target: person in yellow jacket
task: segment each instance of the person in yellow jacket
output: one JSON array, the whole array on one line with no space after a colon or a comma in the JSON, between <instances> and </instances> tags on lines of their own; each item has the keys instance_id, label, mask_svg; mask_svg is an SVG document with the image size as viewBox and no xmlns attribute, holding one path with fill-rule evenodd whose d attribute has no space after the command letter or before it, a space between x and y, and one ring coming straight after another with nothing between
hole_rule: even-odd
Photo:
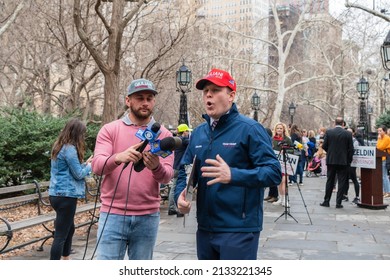
<instances>
[{"instance_id":1,"label":"person in yellow jacket","mask_svg":"<svg viewBox=\"0 0 390 280\"><path fill-rule=\"evenodd\" d=\"M390 136L386 134L387 128L386 130L386 126L382 125L380 126L379 126L377 130L378 134L378 139L376 147L380 150L386 152L390 153ZM387 168L386 167L386 157L382 157L382 167L383 187L383 191L384 197L390 197L390 185Z\"/></svg>"}]
</instances>

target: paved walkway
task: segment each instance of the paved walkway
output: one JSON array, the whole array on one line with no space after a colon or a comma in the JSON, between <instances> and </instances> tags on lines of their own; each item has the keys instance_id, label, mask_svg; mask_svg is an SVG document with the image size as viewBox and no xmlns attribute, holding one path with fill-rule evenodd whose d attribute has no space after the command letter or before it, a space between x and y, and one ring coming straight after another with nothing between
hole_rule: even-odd
<instances>
[{"instance_id":1,"label":"paved walkway","mask_svg":"<svg viewBox=\"0 0 390 280\"><path fill-rule=\"evenodd\" d=\"M357 207L349 202L343 202L344 209L335 209L335 192L332 196L331 207L327 208L318 205L323 199L326 179L304 177L304 185L299 188L296 185L289 187L289 191L291 208L290 212L291 216L285 214L283 206L277 206L264 202L264 219L263 230L260 236L258 259L269 260L390 260L390 208L379 210L374 210ZM167 205L161 205L161 221L154 255L154 259L161 260L196 260L195 233L196 229L195 212L191 212L185 219L185 228L183 224L184 218L179 218L167 215ZM86 242L86 236L74 236L74 250L73 259L83 260ZM47 260L50 248L46 247L42 253L32 250L10 259L43 259ZM85 259L90 259L96 243L96 230L94 230L89 239L89 245ZM354 192L351 184L349 197L350 201L354 198ZM385 199L383 203L390 204L390 199Z\"/></svg>"}]
</instances>

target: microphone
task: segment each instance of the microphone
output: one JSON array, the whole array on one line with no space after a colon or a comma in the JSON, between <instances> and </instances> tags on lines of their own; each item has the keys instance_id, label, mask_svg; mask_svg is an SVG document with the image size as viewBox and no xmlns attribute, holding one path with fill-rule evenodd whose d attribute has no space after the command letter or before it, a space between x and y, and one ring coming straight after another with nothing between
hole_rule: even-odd
<instances>
[{"instance_id":1,"label":"microphone","mask_svg":"<svg viewBox=\"0 0 390 280\"><path fill-rule=\"evenodd\" d=\"M167 137L163 139L155 141L156 142L152 143L150 152L164 158L172 154L172 151L181 147L182 143L182 141L180 137Z\"/></svg>"},{"instance_id":2,"label":"microphone","mask_svg":"<svg viewBox=\"0 0 390 280\"><path fill-rule=\"evenodd\" d=\"M294 147L300 150L303 149L303 144L295 140L293 144L294 144Z\"/></svg>"},{"instance_id":3,"label":"microphone","mask_svg":"<svg viewBox=\"0 0 390 280\"><path fill-rule=\"evenodd\" d=\"M174 149L175 149L181 146L182 142L180 138L178 137L167 137L161 140L157 140L151 143L151 148L150 152L164 158L170 155ZM143 160L141 160L139 165L136 166L136 164L134 165L134 169L137 173L138 172L142 171L145 167Z\"/></svg>"},{"instance_id":4,"label":"microphone","mask_svg":"<svg viewBox=\"0 0 390 280\"><path fill-rule=\"evenodd\" d=\"M142 144L137 150L138 151L142 153L146 147L149 142L153 142L154 140L157 136L158 131L159 131L161 126L159 123L155 122L152 126L150 130L147 127L141 136L145 139ZM142 157L140 160L135 163L134 164L134 168L137 172L141 171L145 166L144 165ZM129 163L130 162L126 162L123 168L126 168ZM140 170L138 171L136 169L136 168Z\"/></svg>"}]
</instances>

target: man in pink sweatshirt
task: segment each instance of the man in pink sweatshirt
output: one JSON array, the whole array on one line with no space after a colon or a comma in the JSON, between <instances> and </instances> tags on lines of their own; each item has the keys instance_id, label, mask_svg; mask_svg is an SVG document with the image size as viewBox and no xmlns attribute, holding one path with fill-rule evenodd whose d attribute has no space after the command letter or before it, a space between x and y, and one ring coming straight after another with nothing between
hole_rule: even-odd
<instances>
[{"instance_id":1,"label":"man in pink sweatshirt","mask_svg":"<svg viewBox=\"0 0 390 280\"><path fill-rule=\"evenodd\" d=\"M92 165L93 172L104 177L101 188L101 205L97 239L97 259L124 259L126 253L130 259L152 259L160 217L160 204L159 187L160 183L168 183L173 176L173 154L163 158L149 152L149 145L147 145L143 152L138 150L142 144L136 134L152 127L155 121L152 115L157 92L152 82L144 78L132 81L128 88L125 99L126 104L129 108L129 113L120 119L104 125L98 133ZM173 136L165 127L161 127L158 139ZM145 168L138 172L134 170L134 163L143 161Z\"/></svg>"}]
</instances>

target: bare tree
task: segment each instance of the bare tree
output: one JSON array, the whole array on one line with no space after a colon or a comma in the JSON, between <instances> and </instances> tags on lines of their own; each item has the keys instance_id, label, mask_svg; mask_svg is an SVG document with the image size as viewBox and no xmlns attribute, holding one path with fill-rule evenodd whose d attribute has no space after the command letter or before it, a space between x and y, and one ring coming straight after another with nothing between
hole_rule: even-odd
<instances>
[{"instance_id":1,"label":"bare tree","mask_svg":"<svg viewBox=\"0 0 390 280\"><path fill-rule=\"evenodd\" d=\"M385 14L386 13L379 12L373 9L371 9L363 5L358 4L354 2L355 3L352 3L348 0L346 0L345 3L345 7L350 8L356 8L380 18L388 22L390 22L390 17Z\"/></svg>"},{"instance_id":2,"label":"bare tree","mask_svg":"<svg viewBox=\"0 0 390 280\"><path fill-rule=\"evenodd\" d=\"M142 6L150 1L145 0L129 1L121 0L113 1L111 5L112 11L108 16L104 13L101 0L96 0L95 9L96 14L104 26L108 35L108 45L106 53L98 47L99 42L94 42L94 39L89 32L91 27L86 25L89 14L82 13L81 0L74 0L74 20L79 37L88 49L105 78L104 93L103 124L109 122L116 118L118 113L118 100L120 67L122 51L122 41L124 29L132 18L136 16ZM126 13L125 10L126 2L135 2L131 6L131 10Z\"/></svg>"},{"instance_id":3,"label":"bare tree","mask_svg":"<svg viewBox=\"0 0 390 280\"><path fill-rule=\"evenodd\" d=\"M15 20L23 8L25 4L24 1L21 1L11 13L11 14L5 17L5 19L0 19L1 20L0 31L0 37L11 25Z\"/></svg>"}]
</instances>

